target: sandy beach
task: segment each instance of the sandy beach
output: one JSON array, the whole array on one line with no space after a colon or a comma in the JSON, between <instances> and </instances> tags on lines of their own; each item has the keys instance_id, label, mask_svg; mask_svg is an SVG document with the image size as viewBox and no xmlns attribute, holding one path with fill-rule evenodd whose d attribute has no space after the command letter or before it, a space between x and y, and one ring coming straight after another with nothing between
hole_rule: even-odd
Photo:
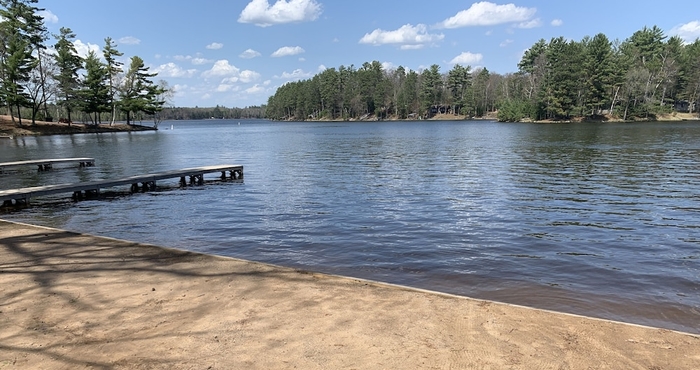
<instances>
[{"instance_id":1,"label":"sandy beach","mask_svg":"<svg viewBox=\"0 0 700 370\"><path fill-rule=\"evenodd\" d=\"M700 337L688 334L557 313L255 263L15 223L0 221L0 369L443 369L700 369Z\"/></svg>"}]
</instances>

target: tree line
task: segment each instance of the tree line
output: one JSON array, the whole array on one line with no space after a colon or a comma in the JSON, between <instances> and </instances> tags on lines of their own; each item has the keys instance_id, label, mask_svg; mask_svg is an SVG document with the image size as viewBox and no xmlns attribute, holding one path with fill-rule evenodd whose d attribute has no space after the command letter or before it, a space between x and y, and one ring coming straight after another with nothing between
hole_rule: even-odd
<instances>
[{"instance_id":1,"label":"tree line","mask_svg":"<svg viewBox=\"0 0 700 370\"><path fill-rule=\"evenodd\" d=\"M242 108L229 108L218 105L214 107L165 107L160 113L160 117L164 120L191 120L214 119L261 119L265 118L265 106L253 106Z\"/></svg>"},{"instance_id":2,"label":"tree line","mask_svg":"<svg viewBox=\"0 0 700 370\"><path fill-rule=\"evenodd\" d=\"M344 119L427 118L439 113L476 117L495 111L500 121L564 119L605 115L626 120L638 118L652 118L656 115L677 110L697 113L700 102L700 39L687 45L678 37L667 37L657 26L641 29L623 41L611 41L603 33L577 41L557 37L547 42L542 38L524 53L516 73L500 74L491 72L484 68L475 69L457 64L444 74L436 64L419 72L400 67L386 70L378 61L366 62L359 69L352 66L327 69L311 78L282 85L268 100L266 114L268 118L277 120Z\"/></svg>"},{"instance_id":3,"label":"tree line","mask_svg":"<svg viewBox=\"0 0 700 370\"><path fill-rule=\"evenodd\" d=\"M166 82L155 83L152 79L158 75L150 72L139 56L131 57L128 69L124 70L123 65L117 58L123 55L111 38L106 37L101 59L97 53L90 51L85 58L78 55L74 42L77 37L70 28L61 28L59 34L54 34L55 44L48 47L49 33L39 12L44 10L36 6L39 0L0 0L0 102L16 124L21 126L23 112L28 112L33 124L37 120L51 121L57 119L70 124L76 113L81 114L95 124L101 123L103 117L114 123L118 117L123 117L129 125L136 116L145 114L158 120L157 115L162 109L171 92Z\"/></svg>"}]
</instances>

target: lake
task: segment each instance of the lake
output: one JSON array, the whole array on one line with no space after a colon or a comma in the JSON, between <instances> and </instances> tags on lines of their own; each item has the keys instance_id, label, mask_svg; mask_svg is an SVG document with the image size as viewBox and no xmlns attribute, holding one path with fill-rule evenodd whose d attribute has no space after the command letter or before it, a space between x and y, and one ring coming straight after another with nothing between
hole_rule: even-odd
<instances>
[{"instance_id":1,"label":"lake","mask_svg":"<svg viewBox=\"0 0 700 370\"><path fill-rule=\"evenodd\" d=\"M109 191L103 199L73 202L69 194L33 200L31 208L0 212L0 218L111 237L367 279L571 313L700 333L700 126L697 122L614 124L509 124L485 121L458 121L291 123L247 120L167 121L158 132L29 137L0 140L0 162L55 157L96 157L96 166L80 169L68 164L43 173L29 167L0 175L0 189L114 178L158 171L217 164L244 164L246 176L242 182L212 182L200 187L177 188L177 180L161 182L156 192L125 195L126 187Z\"/></svg>"}]
</instances>

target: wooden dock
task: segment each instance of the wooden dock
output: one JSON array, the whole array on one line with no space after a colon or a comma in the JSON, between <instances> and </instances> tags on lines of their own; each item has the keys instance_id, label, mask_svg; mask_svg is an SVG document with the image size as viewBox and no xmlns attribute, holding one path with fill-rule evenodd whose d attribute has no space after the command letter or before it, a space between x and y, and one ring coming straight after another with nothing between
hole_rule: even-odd
<instances>
[{"instance_id":1,"label":"wooden dock","mask_svg":"<svg viewBox=\"0 0 700 370\"><path fill-rule=\"evenodd\" d=\"M217 165L168 171L134 176L111 180L102 180L70 184L49 185L43 186L4 190L0 191L0 202L3 206L22 205L28 205L31 198L42 196L65 193L72 193L74 199L78 200L97 196L101 189L124 185L131 185L130 192L144 192L156 189L156 181L167 179L179 178L180 187L191 185L202 185L204 181L204 175L211 173L221 173L220 177L222 180L231 179L236 180L243 179L243 165Z\"/></svg>"},{"instance_id":2,"label":"wooden dock","mask_svg":"<svg viewBox=\"0 0 700 370\"><path fill-rule=\"evenodd\" d=\"M78 163L80 167L85 167L94 166L95 162L95 158L62 158L58 159L44 159L9 162L0 163L0 173L7 169L12 168L26 166L37 165L39 170L39 171L43 171L48 170L52 168L54 164L71 163Z\"/></svg>"}]
</instances>

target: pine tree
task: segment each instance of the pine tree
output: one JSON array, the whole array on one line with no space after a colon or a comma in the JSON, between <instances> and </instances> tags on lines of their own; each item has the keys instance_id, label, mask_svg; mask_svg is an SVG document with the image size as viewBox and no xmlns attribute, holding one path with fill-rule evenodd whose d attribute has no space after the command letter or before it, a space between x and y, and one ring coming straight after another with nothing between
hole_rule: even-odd
<instances>
[{"instance_id":1,"label":"pine tree","mask_svg":"<svg viewBox=\"0 0 700 370\"><path fill-rule=\"evenodd\" d=\"M116 97L118 90L118 83L117 79L121 70L123 63L119 62L116 58L124 55L116 49L116 45L111 38L107 37L105 40L105 46L103 51L103 55L107 65L108 82L111 113L110 125L113 125L116 118L116 108L117 106Z\"/></svg>"},{"instance_id":2,"label":"pine tree","mask_svg":"<svg viewBox=\"0 0 700 370\"><path fill-rule=\"evenodd\" d=\"M110 103L109 88L106 82L108 79L107 66L102 64L94 51L90 51L85 60L85 68L86 74L83 79L82 88L79 94L82 110L89 115L92 114L92 120L94 124L99 124L99 114L103 112L110 112Z\"/></svg>"},{"instance_id":3,"label":"pine tree","mask_svg":"<svg viewBox=\"0 0 700 370\"><path fill-rule=\"evenodd\" d=\"M0 20L0 65L0 99L4 101L14 122L13 108L17 109L18 124L21 125L21 107L30 107L31 99L26 86L30 79L30 74L37 64L37 59L32 54L32 50L44 40L40 37L45 31L42 20L36 13L42 9L32 6L38 0L1 0L0 5Z\"/></svg>"},{"instance_id":4,"label":"pine tree","mask_svg":"<svg viewBox=\"0 0 700 370\"><path fill-rule=\"evenodd\" d=\"M126 113L127 120L127 124L131 124L131 113L143 112L147 114L154 114L162 109L165 102L161 97L165 92L158 86L154 84L151 78L157 76L157 73L148 73L149 68L145 66L144 62L138 55L131 58L130 69L126 72L123 85L121 87L121 99L119 105L121 110Z\"/></svg>"},{"instance_id":5,"label":"pine tree","mask_svg":"<svg viewBox=\"0 0 700 370\"><path fill-rule=\"evenodd\" d=\"M63 106L67 114L67 120L70 125L71 121L71 113L78 104L78 94L80 85L79 81L78 72L82 67L82 59L78 54L72 41L76 36L70 28L61 27L59 35L53 35L57 40L55 45L56 53L55 58L58 69L58 75L55 77L57 81L58 94L59 104Z\"/></svg>"}]
</instances>

